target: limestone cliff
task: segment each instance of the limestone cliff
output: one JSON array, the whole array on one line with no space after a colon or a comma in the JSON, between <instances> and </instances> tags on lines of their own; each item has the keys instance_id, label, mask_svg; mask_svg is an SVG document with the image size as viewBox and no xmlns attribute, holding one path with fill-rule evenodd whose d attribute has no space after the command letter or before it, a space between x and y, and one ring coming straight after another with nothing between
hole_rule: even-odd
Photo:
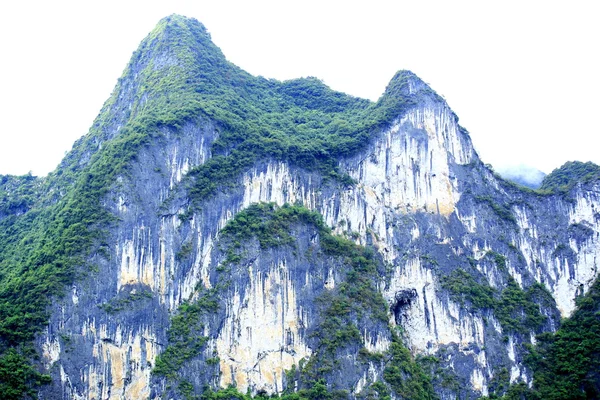
<instances>
[{"instance_id":1,"label":"limestone cliff","mask_svg":"<svg viewBox=\"0 0 600 400\"><path fill-rule=\"evenodd\" d=\"M281 82L252 77L227 62L199 22L171 15L143 41L88 135L79 140L56 172L49 176L37 206L41 209L73 201L104 176L97 204L104 217L83 222L103 233L93 237L65 290L51 298L48 321L35 337L42 368L50 374L53 382L38 389L40 398L91 399L179 398L233 385L242 393L279 393L300 389L322 377L328 389L355 399L385 385L395 398L407 397L385 378L396 342L404 343L429 374L437 397L449 399L487 395L497 390L500 379L531 384L532 374L523 362L525 344L535 344L535 334L558 329L560 319L573 313L576 296L586 293L596 278L600 243L600 181L574 184L567 192L526 190L500 178L479 159L468 134L444 100L410 71L398 72L377 104L331 91L315 79ZM288 222L273 242L261 239L262 225L280 217L280 209ZM248 232L242 229L253 216L257 209L263 212ZM332 237L344 246L345 255L330 249ZM333 346L327 330L343 336ZM345 304L349 309L333 312L335 304ZM369 267L361 271L361 256Z\"/></svg>"}]
</instances>

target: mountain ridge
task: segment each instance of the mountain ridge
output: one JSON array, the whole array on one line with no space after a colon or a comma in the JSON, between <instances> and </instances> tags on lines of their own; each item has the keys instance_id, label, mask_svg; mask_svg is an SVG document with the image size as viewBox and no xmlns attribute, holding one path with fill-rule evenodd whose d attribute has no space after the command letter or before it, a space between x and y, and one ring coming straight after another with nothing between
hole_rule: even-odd
<instances>
[{"instance_id":1,"label":"mountain ridge","mask_svg":"<svg viewBox=\"0 0 600 400\"><path fill-rule=\"evenodd\" d=\"M509 382L531 382L531 372L522 364L524 346L534 341L533 333L557 329L560 309L567 316L574 308L574 295L590 287L595 267L585 260L597 254L593 206L597 201L597 179L568 187L567 195L525 191L496 178L479 160L467 134L445 101L411 72L398 71L377 103L344 95L311 78L279 82L251 76L227 61L200 22L173 15L160 21L136 51L88 134L79 140L58 169L43 180L44 192L36 201L28 189L10 199L2 221L0 315L2 389L9 398L37 392L37 385L49 379L31 369L32 339L43 358L35 366L54 375L54 383L39 390L42 398L93 396L119 398L199 395L207 384L214 390L234 383L242 391L277 393L295 386L308 396L322 389L351 396L368 395L431 398L426 380L414 387L425 367L416 365L405 345L414 353L438 359L426 367L437 374L431 383L440 397L503 394L507 388L494 382L510 367ZM355 309L345 291L359 290L369 298L387 301L390 328L360 307ZM260 237L227 241L227 232L250 221L248 232L279 232L274 245L263 246ZM342 338L329 358L315 357L331 347L317 328L329 320L344 322L323 331ZM559 302L542 304L537 312L528 298L539 283ZM457 283L443 278L472 276L481 291L465 295ZM323 217L305 226L296 222L312 212ZM326 249L333 244L353 256L344 258ZM168 354L176 354L175 370L164 369ZM182 321L191 323L192 334L177 329ZM276 307L261 301L268 288ZM519 327L529 320L537 321L532 331ZM335 365L344 360L347 376ZM3 177L3 188L16 189ZM220 288L222 297L214 299L214 288ZM254 304L255 316L243 304ZM327 380L314 379L315 370ZM463 360L456 367L451 357Z\"/></svg>"}]
</instances>

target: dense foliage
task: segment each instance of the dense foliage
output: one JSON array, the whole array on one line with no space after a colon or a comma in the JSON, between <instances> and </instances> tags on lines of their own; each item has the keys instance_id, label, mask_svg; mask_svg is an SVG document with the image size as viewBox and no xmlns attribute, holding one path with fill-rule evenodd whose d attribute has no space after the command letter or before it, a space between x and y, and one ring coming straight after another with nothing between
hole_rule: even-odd
<instances>
[{"instance_id":1,"label":"dense foliage","mask_svg":"<svg viewBox=\"0 0 600 400\"><path fill-rule=\"evenodd\" d=\"M281 207L276 207L275 203L260 203L253 204L236 214L221 231L220 235L224 238L232 240L235 247L239 247L241 241L246 241L255 236L258 240L260 245L263 249L276 247L282 245L290 245L295 242L295 238L291 236L290 231L292 225L300 223L309 224L315 226L321 232L329 232L319 213L300 206L292 206L287 204Z\"/></svg>"},{"instance_id":2,"label":"dense foliage","mask_svg":"<svg viewBox=\"0 0 600 400\"><path fill-rule=\"evenodd\" d=\"M13 348L9 348L0 359L0 394L2 399L21 399L24 394L35 398L35 391L33 387L50 382L50 377L46 375L41 374L30 365L25 355Z\"/></svg>"},{"instance_id":3,"label":"dense foliage","mask_svg":"<svg viewBox=\"0 0 600 400\"><path fill-rule=\"evenodd\" d=\"M216 311L217 307L217 302L215 299L216 292L212 291L205 294L196 301L192 303L186 302L179 306L177 314L171 318L171 325L168 332L168 337L169 343L163 352L156 359L155 367L152 372L157 375L161 375L173 380L178 379L178 372L185 362L199 355L209 338L203 335L202 331L204 327L201 321L202 316L207 313Z\"/></svg>"},{"instance_id":4,"label":"dense foliage","mask_svg":"<svg viewBox=\"0 0 600 400\"><path fill-rule=\"evenodd\" d=\"M436 399L431 381L431 377L426 374L420 364L416 363L412 357L408 349L403 345L398 337L394 335L389 351L390 359L384 370L383 377L386 382L391 386L393 393L404 399L427 400ZM383 395L382 398L387 398Z\"/></svg>"},{"instance_id":5,"label":"dense foliage","mask_svg":"<svg viewBox=\"0 0 600 400\"><path fill-rule=\"evenodd\" d=\"M240 393L235 387L230 387L226 389L222 389L215 392L209 389L202 394L199 398L201 400L264 400L268 399L289 400L328 400L345 399L347 398L347 394L339 392L333 392L328 389L324 382L319 381L307 389L301 389L293 393L285 393L281 395L274 395L270 396L263 394L259 394L255 396ZM193 398L192 396L188 396L188 398Z\"/></svg>"},{"instance_id":6,"label":"dense foliage","mask_svg":"<svg viewBox=\"0 0 600 400\"><path fill-rule=\"evenodd\" d=\"M473 310L481 309L493 311L495 316L506 331L525 333L529 330L538 330L546 323L546 318L540 311L540 307L552 307L554 303L552 296L543 285L535 283L525 290L521 289L515 280L509 274L505 287L501 290L493 289L487 282L481 283L476 280L473 275L462 269L456 269L450 274L441 278L441 287L449 291L452 298L463 305L468 306ZM496 253L491 253L495 258L500 267L504 262L504 258Z\"/></svg>"},{"instance_id":7,"label":"dense foliage","mask_svg":"<svg viewBox=\"0 0 600 400\"><path fill-rule=\"evenodd\" d=\"M542 307L546 308L555 302L551 295L543 285L537 283L532 285L525 290L521 289L515 280L510 276L505 287L501 292L495 308L495 314L503 328L510 332L515 332L526 333L530 330L537 331L543 326L547 319L540 311Z\"/></svg>"},{"instance_id":8,"label":"dense foliage","mask_svg":"<svg viewBox=\"0 0 600 400\"><path fill-rule=\"evenodd\" d=\"M190 174L194 179L190 192L192 198L198 201L230 182L243 171L259 160L267 158L284 161L309 170L318 170L325 178L334 178L346 183L352 182L346 177L341 176L337 168L339 158L353 154L369 142L373 130L383 128L412 104L415 100L406 96L399 96L389 100L390 95L384 95L378 103L372 104L366 101L342 96L328 88L316 78L299 79L282 83L249 76L241 72L234 71L243 82L243 92L236 86L229 86L228 93L222 95L222 100L211 102L209 108L207 102L201 102L204 111L223 128L219 138L213 146L215 156L205 164L194 169ZM407 92L409 73L399 73L392 82ZM313 104L322 104L323 108L316 108Z\"/></svg>"},{"instance_id":9,"label":"dense foliage","mask_svg":"<svg viewBox=\"0 0 600 400\"><path fill-rule=\"evenodd\" d=\"M564 320L556 333L545 332L537 336L537 346L529 346L529 354L525 362L533 369L533 382L532 389L522 382L511 385L503 396L490 395L488 399L519 400L531 400L596 399L600 397L600 280L597 279L586 295L579 298L576 309L570 318Z\"/></svg>"},{"instance_id":10,"label":"dense foliage","mask_svg":"<svg viewBox=\"0 0 600 400\"><path fill-rule=\"evenodd\" d=\"M538 399L588 399L600 397L600 280L597 280L586 295L578 299L577 308L571 317L563 321L561 327L555 334L545 333L538 336L538 345L531 349L531 353L528 361L534 369L534 378L533 385Z\"/></svg>"},{"instance_id":11,"label":"dense foliage","mask_svg":"<svg viewBox=\"0 0 600 400\"><path fill-rule=\"evenodd\" d=\"M494 289L486 283L482 284L476 281L471 274L462 269L456 269L451 274L441 277L441 287L449 291L453 299L457 301L462 305L469 304L475 309L493 309L496 303Z\"/></svg>"},{"instance_id":12,"label":"dense foliage","mask_svg":"<svg viewBox=\"0 0 600 400\"><path fill-rule=\"evenodd\" d=\"M544 178L541 185L540 190L567 192L579 182L588 182L593 180L600 179L600 166L590 162L585 163L577 161L568 162L553 171Z\"/></svg>"},{"instance_id":13,"label":"dense foliage","mask_svg":"<svg viewBox=\"0 0 600 400\"><path fill-rule=\"evenodd\" d=\"M40 179L29 174L21 176L0 175L0 220L9 216L22 214L29 210L33 205L39 190Z\"/></svg>"}]
</instances>

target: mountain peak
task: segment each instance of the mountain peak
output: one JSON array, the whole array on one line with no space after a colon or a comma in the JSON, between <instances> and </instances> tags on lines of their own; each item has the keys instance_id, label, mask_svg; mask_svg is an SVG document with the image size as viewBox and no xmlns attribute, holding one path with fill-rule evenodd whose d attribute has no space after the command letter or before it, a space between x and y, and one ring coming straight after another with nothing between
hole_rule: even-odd
<instances>
[{"instance_id":1,"label":"mountain peak","mask_svg":"<svg viewBox=\"0 0 600 400\"><path fill-rule=\"evenodd\" d=\"M433 89L413 72L409 70L398 70L388 84L384 93L383 96L400 97L404 97L421 92L429 94L433 94L438 97Z\"/></svg>"},{"instance_id":2,"label":"mountain peak","mask_svg":"<svg viewBox=\"0 0 600 400\"><path fill-rule=\"evenodd\" d=\"M41 180L31 177L0 177L0 392L13 399L39 393L39 398L115 398L248 397L266 395L361 398L370 396L414 398L504 396L506 390L542 399L554 396L535 392L561 371L583 372L567 380L582 388L597 371L595 358L587 365L560 364L542 377L522 363L536 333L553 332L578 303L586 307L584 316L561 326L593 326L584 332L563 330L577 344L597 330L596 303L581 297L598 274L594 260L600 258L600 198L594 185L580 185L582 197L545 196L505 185L480 163L469 138L444 100L411 71L397 71L377 104L334 91L314 77L281 82L252 76L227 61L200 21L174 14L163 19L139 46L88 135L79 141L56 173ZM600 176L600 166L570 162L545 180L558 188ZM519 370L515 390L508 389L509 371ZM417 364L410 350L436 361ZM600 389L598 383L586 397L593 397ZM598 297L598 282L588 292ZM577 393L561 387L556 393Z\"/></svg>"},{"instance_id":3,"label":"mountain peak","mask_svg":"<svg viewBox=\"0 0 600 400\"><path fill-rule=\"evenodd\" d=\"M141 43L138 50L151 50L153 46L168 46L174 50L179 49L194 50L194 52L209 52L224 58L219 48L212 43L211 37L207 29L202 23L195 19L175 14L173 14L160 20L156 26Z\"/></svg>"},{"instance_id":4,"label":"mountain peak","mask_svg":"<svg viewBox=\"0 0 600 400\"><path fill-rule=\"evenodd\" d=\"M195 28L203 32L210 38L210 34L208 32L206 28L201 22L196 19L177 14L172 14L168 16L161 19L153 31L161 32L168 28L181 27Z\"/></svg>"}]
</instances>

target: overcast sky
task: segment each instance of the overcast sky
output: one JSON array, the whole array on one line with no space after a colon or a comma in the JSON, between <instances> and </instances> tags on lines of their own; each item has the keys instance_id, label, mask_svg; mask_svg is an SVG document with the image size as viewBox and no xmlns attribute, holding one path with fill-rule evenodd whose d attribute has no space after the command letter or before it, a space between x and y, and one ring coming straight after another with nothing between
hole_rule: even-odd
<instances>
[{"instance_id":1,"label":"overcast sky","mask_svg":"<svg viewBox=\"0 0 600 400\"><path fill-rule=\"evenodd\" d=\"M334 89L376 101L397 69L410 69L446 99L470 134L483 161L498 168L522 163L548 172L569 160L600 162L598 117L600 113L600 13L595 1L496 1L284 1L119 1L2 1L0 9L0 174L45 174L54 169L76 139L86 133L137 46L161 18L174 12L201 20L228 59L250 73L280 80L314 75Z\"/></svg>"}]
</instances>

